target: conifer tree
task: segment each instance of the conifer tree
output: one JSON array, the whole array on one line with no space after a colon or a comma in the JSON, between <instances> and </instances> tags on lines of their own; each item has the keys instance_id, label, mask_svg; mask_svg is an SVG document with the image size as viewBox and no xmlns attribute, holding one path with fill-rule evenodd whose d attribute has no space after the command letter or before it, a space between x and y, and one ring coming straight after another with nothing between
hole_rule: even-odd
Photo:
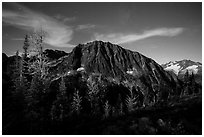
<instances>
[{"instance_id":1,"label":"conifer tree","mask_svg":"<svg viewBox=\"0 0 204 137\"><path fill-rule=\"evenodd\" d=\"M12 98L10 102L10 103L14 105L12 106L15 108L13 112L15 113L15 117L22 117L20 118L24 119L25 110L26 106L25 99L25 94L27 90L26 83L25 85L26 81L22 74L22 60L20 56L19 57L19 53L17 50L15 58L15 66L13 72L14 70L12 78L13 80L14 87L12 87L13 90L12 94Z\"/></svg>"},{"instance_id":2,"label":"conifer tree","mask_svg":"<svg viewBox=\"0 0 204 137\"><path fill-rule=\"evenodd\" d=\"M119 111L119 115L123 115L124 114L123 109L123 103L121 101Z\"/></svg>"},{"instance_id":3,"label":"conifer tree","mask_svg":"<svg viewBox=\"0 0 204 137\"><path fill-rule=\"evenodd\" d=\"M79 115L82 109L81 103L82 101L82 99L79 94L79 93L78 89L74 94L73 99L72 106L72 110L74 113L75 111L77 115Z\"/></svg>"},{"instance_id":4,"label":"conifer tree","mask_svg":"<svg viewBox=\"0 0 204 137\"><path fill-rule=\"evenodd\" d=\"M22 60L19 55L19 51L16 52L15 61L15 67L13 77L14 81L15 93L18 93L23 95L26 89L25 82L26 84L26 80L24 76L23 75L23 65Z\"/></svg>"},{"instance_id":5,"label":"conifer tree","mask_svg":"<svg viewBox=\"0 0 204 137\"><path fill-rule=\"evenodd\" d=\"M104 107L104 118L108 118L110 114L111 109L108 101L106 101Z\"/></svg>"},{"instance_id":6,"label":"conifer tree","mask_svg":"<svg viewBox=\"0 0 204 137\"><path fill-rule=\"evenodd\" d=\"M23 58L26 59L28 55L28 49L30 45L29 42L29 36L27 35L25 36L24 45L23 47L24 51Z\"/></svg>"},{"instance_id":7,"label":"conifer tree","mask_svg":"<svg viewBox=\"0 0 204 137\"><path fill-rule=\"evenodd\" d=\"M191 87L192 93L198 92L196 91L196 89L197 91L195 78L193 71L190 77Z\"/></svg>"},{"instance_id":8,"label":"conifer tree","mask_svg":"<svg viewBox=\"0 0 204 137\"><path fill-rule=\"evenodd\" d=\"M188 84L189 80L189 74L188 70L187 70L184 76L184 80L185 84Z\"/></svg>"},{"instance_id":9,"label":"conifer tree","mask_svg":"<svg viewBox=\"0 0 204 137\"><path fill-rule=\"evenodd\" d=\"M95 116L96 115L99 113L100 109L99 105L100 99L100 91L99 91L100 89L98 81L93 80L93 77L90 77L88 81L88 86L89 90L88 93L89 99L91 106L92 112Z\"/></svg>"},{"instance_id":10,"label":"conifer tree","mask_svg":"<svg viewBox=\"0 0 204 137\"><path fill-rule=\"evenodd\" d=\"M130 90L130 95L127 97L126 102L127 107L129 112L135 111L134 110L134 106L136 105L136 101L137 99L133 94L132 90Z\"/></svg>"},{"instance_id":11,"label":"conifer tree","mask_svg":"<svg viewBox=\"0 0 204 137\"><path fill-rule=\"evenodd\" d=\"M118 99L119 111L119 115L123 115L124 114L123 109L123 104L121 96L121 95L120 93Z\"/></svg>"},{"instance_id":12,"label":"conifer tree","mask_svg":"<svg viewBox=\"0 0 204 137\"><path fill-rule=\"evenodd\" d=\"M39 105L40 103L43 99L43 87L42 80L41 80L39 75L37 74L35 75L34 75L31 82L30 87L26 95L26 99L28 104L29 109L33 110L31 111L36 111L36 113L39 109Z\"/></svg>"},{"instance_id":13,"label":"conifer tree","mask_svg":"<svg viewBox=\"0 0 204 137\"><path fill-rule=\"evenodd\" d=\"M69 112L68 111L68 106L69 108L68 104L69 104L67 95L66 94L66 88L67 90L63 76L62 78L59 86L59 90L57 94L57 98L53 103L51 110L51 118L52 120L56 120L60 121L64 120L67 116Z\"/></svg>"},{"instance_id":14,"label":"conifer tree","mask_svg":"<svg viewBox=\"0 0 204 137\"><path fill-rule=\"evenodd\" d=\"M29 71L28 73L29 67L28 68L29 63L28 65L29 60L28 55L28 50L30 45L29 41L29 37L27 34L25 37L23 48L22 63L22 71L23 75L26 79L27 80L29 76Z\"/></svg>"}]
</instances>

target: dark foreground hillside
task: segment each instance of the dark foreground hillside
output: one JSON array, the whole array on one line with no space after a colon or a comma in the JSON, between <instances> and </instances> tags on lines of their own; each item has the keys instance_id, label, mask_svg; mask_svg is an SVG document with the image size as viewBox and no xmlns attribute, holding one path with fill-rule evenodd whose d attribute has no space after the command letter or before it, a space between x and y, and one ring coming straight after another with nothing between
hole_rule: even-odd
<instances>
[{"instance_id":1,"label":"dark foreground hillside","mask_svg":"<svg viewBox=\"0 0 204 137\"><path fill-rule=\"evenodd\" d=\"M202 101L200 96L196 96L194 97L186 97L180 100L179 103L170 103L166 106L161 106L145 108L138 110L127 115L116 117L112 117L106 120L88 119L86 120L82 118L75 120L78 122L71 122L70 124L64 123L64 126L57 128L61 128L57 132L54 130L56 126L53 127L51 134L106 134L163 134L202 134Z\"/></svg>"},{"instance_id":2,"label":"dark foreground hillside","mask_svg":"<svg viewBox=\"0 0 204 137\"><path fill-rule=\"evenodd\" d=\"M74 117L66 121L56 123L49 121L42 123L38 121L28 121L22 117L18 114L15 115L4 112L3 115L3 134L98 134L96 135L105 134L103 135L110 134L184 134L190 134L198 135L202 134L202 99L200 94L195 96L187 96L180 99L175 104L174 102L179 99L173 99L167 103L162 102L157 104L153 107L142 108L131 113L121 116L110 117L103 120L96 117L85 117L87 116L79 117ZM17 107L12 109L18 109ZM32 124L32 130L30 128Z\"/></svg>"}]
</instances>

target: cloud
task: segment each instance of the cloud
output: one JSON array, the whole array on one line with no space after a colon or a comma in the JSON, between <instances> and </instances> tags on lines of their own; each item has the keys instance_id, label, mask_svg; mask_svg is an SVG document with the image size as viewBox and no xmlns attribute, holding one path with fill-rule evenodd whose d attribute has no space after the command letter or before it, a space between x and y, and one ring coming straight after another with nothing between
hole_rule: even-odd
<instances>
[{"instance_id":1,"label":"cloud","mask_svg":"<svg viewBox=\"0 0 204 137\"><path fill-rule=\"evenodd\" d=\"M107 34L101 34L95 33L93 39L95 40L99 40L108 41L116 44L120 44L132 42L148 38L156 36L171 37L176 36L182 33L185 30L182 28L156 28L158 29L147 30L140 34L136 33L130 34L117 33Z\"/></svg>"},{"instance_id":2,"label":"cloud","mask_svg":"<svg viewBox=\"0 0 204 137\"><path fill-rule=\"evenodd\" d=\"M46 36L44 42L50 45L57 47L73 47L73 45L68 43L72 40L73 32L72 28L47 15L37 12L31 10L19 4L15 4L15 6L20 8L20 10L7 10L3 9L2 14L2 20L3 22L13 26L24 30L33 31L38 31L42 29L46 34Z\"/></svg>"},{"instance_id":3,"label":"cloud","mask_svg":"<svg viewBox=\"0 0 204 137\"><path fill-rule=\"evenodd\" d=\"M11 38L11 40L18 41L24 41L26 39L22 38Z\"/></svg>"},{"instance_id":4,"label":"cloud","mask_svg":"<svg viewBox=\"0 0 204 137\"><path fill-rule=\"evenodd\" d=\"M96 26L97 25L89 24L84 24L82 25L78 25L76 29L77 30L81 30L95 28Z\"/></svg>"},{"instance_id":5,"label":"cloud","mask_svg":"<svg viewBox=\"0 0 204 137\"><path fill-rule=\"evenodd\" d=\"M76 17L67 17L63 15L59 14L57 14L53 17L56 18L58 20L62 21L64 23L74 21L76 20Z\"/></svg>"}]
</instances>

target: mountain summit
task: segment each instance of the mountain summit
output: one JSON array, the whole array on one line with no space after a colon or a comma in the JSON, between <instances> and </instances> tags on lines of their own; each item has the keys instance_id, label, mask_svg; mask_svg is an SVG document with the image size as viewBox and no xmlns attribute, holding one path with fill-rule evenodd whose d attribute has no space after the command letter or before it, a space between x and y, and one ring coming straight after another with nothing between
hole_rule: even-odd
<instances>
[{"instance_id":1,"label":"mountain summit","mask_svg":"<svg viewBox=\"0 0 204 137\"><path fill-rule=\"evenodd\" d=\"M123 48L117 45L113 44L109 42L98 41L94 41L86 44L80 44L73 49L72 52L56 61L53 66L53 70L57 73L61 72L64 73L71 71L71 70L82 71L82 70L89 74L94 73L99 73L107 77L130 78L135 78L139 86L140 85L152 85L150 83L157 85L165 85L169 86L173 83L175 83L172 77L165 71L164 71L162 67L153 60L137 52L134 52Z\"/></svg>"}]
</instances>

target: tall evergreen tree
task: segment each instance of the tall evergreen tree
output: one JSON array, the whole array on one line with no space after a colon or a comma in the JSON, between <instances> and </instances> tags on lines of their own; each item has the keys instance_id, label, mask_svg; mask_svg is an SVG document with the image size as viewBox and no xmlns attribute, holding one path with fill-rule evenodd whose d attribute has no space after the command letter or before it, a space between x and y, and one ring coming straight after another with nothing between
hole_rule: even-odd
<instances>
[{"instance_id":1,"label":"tall evergreen tree","mask_svg":"<svg viewBox=\"0 0 204 137\"><path fill-rule=\"evenodd\" d=\"M187 84L188 84L189 80L189 71L187 70L184 76L184 83Z\"/></svg>"},{"instance_id":2,"label":"tall evergreen tree","mask_svg":"<svg viewBox=\"0 0 204 137\"><path fill-rule=\"evenodd\" d=\"M196 85L195 76L193 72L191 73L193 74L191 74L189 79L192 93L196 93L197 92L196 89L197 91Z\"/></svg>"},{"instance_id":3,"label":"tall evergreen tree","mask_svg":"<svg viewBox=\"0 0 204 137\"><path fill-rule=\"evenodd\" d=\"M62 76L61 81L59 86L59 90L57 94L57 98L53 103L51 110L51 119L54 120L61 121L63 120L68 116L69 112L69 105L68 98L66 92L66 88L67 90L64 79Z\"/></svg>"},{"instance_id":4,"label":"tall evergreen tree","mask_svg":"<svg viewBox=\"0 0 204 137\"><path fill-rule=\"evenodd\" d=\"M16 52L15 61L15 67L13 75L14 83L15 91L16 93L19 92L17 93L21 92L21 94L25 94L24 93L26 89L25 82L26 84L26 79L23 75L23 65L21 57L19 55L19 51Z\"/></svg>"},{"instance_id":5,"label":"tall evergreen tree","mask_svg":"<svg viewBox=\"0 0 204 137\"><path fill-rule=\"evenodd\" d=\"M104 107L104 118L108 118L110 114L111 108L108 101L106 101Z\"/></svg>"},{"instance_id":6,"label":"tall evergreen tree","mask_svg":"<svg viewBox=\"0 0 204 137\"><path fill-rule=\"evenodd\" d=\"M97 115L99 113L100 109L99 105L100 99L100 91L99 91L100 89L98 81L93 79L93 77L90 77L88 81L88 89L89 87L88 93L90 104L91 104L92 114Z\"/></svg>"},{"instance_id":7,"label":"tall evergreen tree","mask_svg":"<svg viewBox=\"0 0 204 137\"><path fill-rule=\"evenodd\" d=\"M25 37L23 48L22 63L23 67L22 65L22 70L23 76L27 79L29 79L29 70L28 72L29 69L29 65L28 67L29 63L28 65L29 61L28 54L29 54L28 51L30 44L29 40L29 36L27 34Z\"/></svg>"},{"instance_id":8,"label":"tall evergreen tree","mask_svg":"<svg viewBox=\"0 0 204 137\"><path fill-rule=\"evenodd\" d=\"M76 113L78 115L79 115L82 109L81 103L82 101L82 97L80 97L79 92L77 89L75 93L74 93L72 105L72 111Z\"/></svg>"},{"instance_id":9,"label":"tall evergreen tree","mask_svg":"<svg viewBox=\"0 0 204 137\"><path fill-rule=\"evenodd\" d=\"M23 49L24 51L23 57L24 59L27 58L28 54L28 49L30 45L29 42L29 36L27 34L25 37Z\"/></svg>"},{"instance_id":10,"label":"tall evergreen tree","mask_svg":"<svg viewBox=\"0 0 204 137\"><path fill-rule=\"evenodd\" d=\"M127 107L129 112L135 111L134 110L134 108L137 102L136 103L137 97L134 96L132 90L130 90L130 95L127 97L126 102Z\"/></svg>"}]
</instances>

